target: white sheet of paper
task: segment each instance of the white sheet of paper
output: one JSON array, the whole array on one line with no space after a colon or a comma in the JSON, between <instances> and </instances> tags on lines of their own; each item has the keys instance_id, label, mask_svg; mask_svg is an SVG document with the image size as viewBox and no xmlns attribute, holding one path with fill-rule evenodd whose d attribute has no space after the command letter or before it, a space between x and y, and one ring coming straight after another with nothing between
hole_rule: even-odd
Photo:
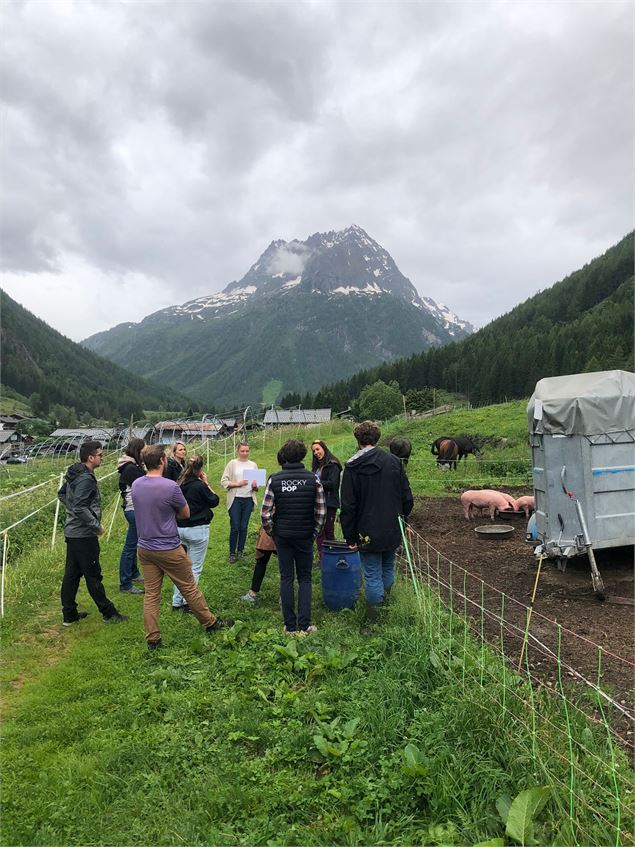
<instances>
[{"instance_id":1,"label":"white sheet of paper","mask_svg":"<svg viewBox=\"0 0 635 847\"><path fill-rule=\"evenodd\" d=\"M258 485L260 487L264 487L266 482L266 469L248 469L243 472L243 478L251 484L254 480Z\"/></svg>"},{"instance_id":2,"label":"white sheet of paper","mask_svg":"<svg viewBox=\"0 0 635 847\"><path fill-rule=\"evenodd\" d=\"M533 414L534 419L538 420L542 419L543 413L543 405L541 399L535 399L534 404L534 416Z\"/></svg>"}]
</instances>

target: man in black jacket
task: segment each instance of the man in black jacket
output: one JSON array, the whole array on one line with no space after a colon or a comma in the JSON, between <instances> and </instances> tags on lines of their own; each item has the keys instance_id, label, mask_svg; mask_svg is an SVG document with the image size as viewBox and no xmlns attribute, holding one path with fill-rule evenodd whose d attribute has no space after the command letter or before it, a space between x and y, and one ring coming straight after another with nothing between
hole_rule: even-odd
<instances>
[{"instance_id":1,"label":"man in black jacket","mask_svg":"<svg viewBox=\"0 0 635 847\"><path fill-rule=\"evenodd\" d=\"M307 450L303 442L291 438L281 447L277 458L282 470L272 475L267 483L261 514L261 522L266 532L274 537L277 550L280 573L280 594L286 633L307 633L315 631L316 627L311 626L311 618L313 541L322 529L326 513L324 493L322 486L314 473L306 469L302 463ZM298 578L298 608L296 616L294 592L294 574Z\"/></svg>"},{"instance_id":2,"label":"man in black jacket","mask_svg":"<svg viewBox=\"0 0 635 847\"><path fill-rule=\"evenodd\" d=\"M61 597L64 626L69 626L86 617L88 612L78 612L76 598L81 578L85 578L87 588L103 617L105 623L115 623L127 620L106 596L99 559L100 551L98 536L102 536L100 494L94 470L102 464L102 444L96 441L86 441L80 445L80 462L71 466L58 493L58 498L65 508L67 513L64 529L66 545L66 566L61 588Z\"/></svg>"},{"instance_id":3,"label":"man in black jacket","mask_svg":"<svg viewBox=\"0 0 635 847\"><path fill-rule=\"evenodd\" d=\"M376 447L382 432L372 421L364 421L354 429L359 450L346 463L342 479L340 521L344 536L350 548L359 550L364 575L368 617L372 620L378 619L379 607L390 590L394 581L395 552L401 541L399 517L406 518L412 510L413 498L402 463L397 457Z\"/></svg>"}]
</instances>

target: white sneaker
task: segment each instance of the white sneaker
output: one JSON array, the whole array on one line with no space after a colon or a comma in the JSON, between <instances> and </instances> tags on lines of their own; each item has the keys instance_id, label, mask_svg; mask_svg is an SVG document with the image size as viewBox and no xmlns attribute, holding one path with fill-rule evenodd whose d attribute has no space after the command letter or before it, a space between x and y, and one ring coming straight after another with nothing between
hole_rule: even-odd
<instances>
[{"instance_id":1,"label":"white sneaker","mask_svg":"<svg viewBox=\"0 0 635 847\"><path fill-rule=\"evenodd\" d=\"M245 593L247 594L241 596L240 599L242 601L254 604L256 603L257 597L249 593Z\"/></svg>"}]
</instances>

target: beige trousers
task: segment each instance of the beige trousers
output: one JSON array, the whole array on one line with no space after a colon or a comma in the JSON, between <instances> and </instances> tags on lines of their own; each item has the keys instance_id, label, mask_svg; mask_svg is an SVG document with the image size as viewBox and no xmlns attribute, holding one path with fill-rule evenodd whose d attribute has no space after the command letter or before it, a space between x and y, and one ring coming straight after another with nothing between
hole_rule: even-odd
<instances>
[{"instance_id":1,"label":"beige trousers","mask_svg":"<svg viewBox=\"0 0 635 847\"><path fill-rule=\"evenodd\" d=\"M143 567L145 593L144 598L144 626L146 641L151 642L160 641L159 619L162 583L164 575L168 576L184 597L192 612L204 629L215 623L216 618L210 611L203 595L193 577L191 560L184 551L183 546L179 546L173 550L165 551L152 551L137 547L138 560Z\"/></svg>"}]
</instances>

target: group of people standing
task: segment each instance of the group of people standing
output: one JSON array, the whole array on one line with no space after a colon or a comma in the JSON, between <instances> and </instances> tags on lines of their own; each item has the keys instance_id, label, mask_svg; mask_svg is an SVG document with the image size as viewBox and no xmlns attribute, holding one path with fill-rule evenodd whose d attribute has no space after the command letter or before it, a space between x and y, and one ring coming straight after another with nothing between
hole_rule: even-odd
<instances>
[{"instance_id":1,"label":"group of people standing","mask_svg":"<svg viewBox=\"0 0 635 847\"><path fill-rule=\"evenodd\" d=\"M412 509L412 496L404 468L408 457L392 455L377 447L381 432L375 424L367 420L354 429L359 449L343 467L321 439L311 443L312 470L302 464L308 450L302 441L289 439L278 452L279 471L272 474L267 482L260 516L261 527L256 547L256 561L250 590L240 599L252 603L256 602L271 554L277 554L280 574L280 600L286 633L307 634L316 631L311 622L313 547L315 541L321 560L325 540L334 540L337 509L346 544L359 552L365 580L368 617L374 620L393 583L395 552L401 541L399 517L406 518ZM149 650L161 646L159 615L162 582L165 574L173 583L172 610L193 614L208 633L234 624L211 613L198 585L207 550L213 510L221 501L209 484L200 455L187 458L187 448L181 441L173 445L168 458L162 445L147 445L140 439L131 439L118 463L120 495L128 529L120 559L120 592L144 596L144 627ZM66 508L67 560L61 595L65 626L72 624L88 615L78 611L75 599L81 576L85 578L90 593L107 623L127 620L106 597L99 562L99 536L103 533L98 485L93 471L101 464L102 448L98 442L85 442L80 449L80 462L69 469L58 496ZM232 564L243 559L250 517L257 503L258 483L244 478L258 466L249 457L249 444L240 443L235 458L226 465L220 482L226 491L230 523L229 560ZM410 453L408 445L392 452ZM298 584L297 607L295 601L295 580Z\"/></svg>"},{"instance_id":2,"label":"group of people standing","mask_svg":"<svg viewBox=\"0 0 635 847\"><path fill-rule=\"evenodd\" d=\"M161 646L159 615L163 577L167 575L174 585L173 608L178 611L185 609L193 614L208 634L233 625L234 620L220 618L211 612L197 584L207 548L212 511L220 500L208 485L201 457L193 456L186 464L184 452L180 458L182 469L177 482L168 477L169 460L162 445L146 445L140 439L132 439L118 465L123 511L129 526L120 561L120 591L144 595L144 626L148 648L154 650ZM98 441L86 441L80 447L80 462L70 467L57 495L67 511L64 532L67 548L66 564L61 593L64 625L69 626L87 617L87 612L78 612L76 597L81 577L85 578L88 589L106 623L127 621L106 596L99 559L99 536L103 535L100 496L94 470L101 465L103 449ZM138 571L138 561L143 569L143 577Z\"/></svg>"}]
</instances>

